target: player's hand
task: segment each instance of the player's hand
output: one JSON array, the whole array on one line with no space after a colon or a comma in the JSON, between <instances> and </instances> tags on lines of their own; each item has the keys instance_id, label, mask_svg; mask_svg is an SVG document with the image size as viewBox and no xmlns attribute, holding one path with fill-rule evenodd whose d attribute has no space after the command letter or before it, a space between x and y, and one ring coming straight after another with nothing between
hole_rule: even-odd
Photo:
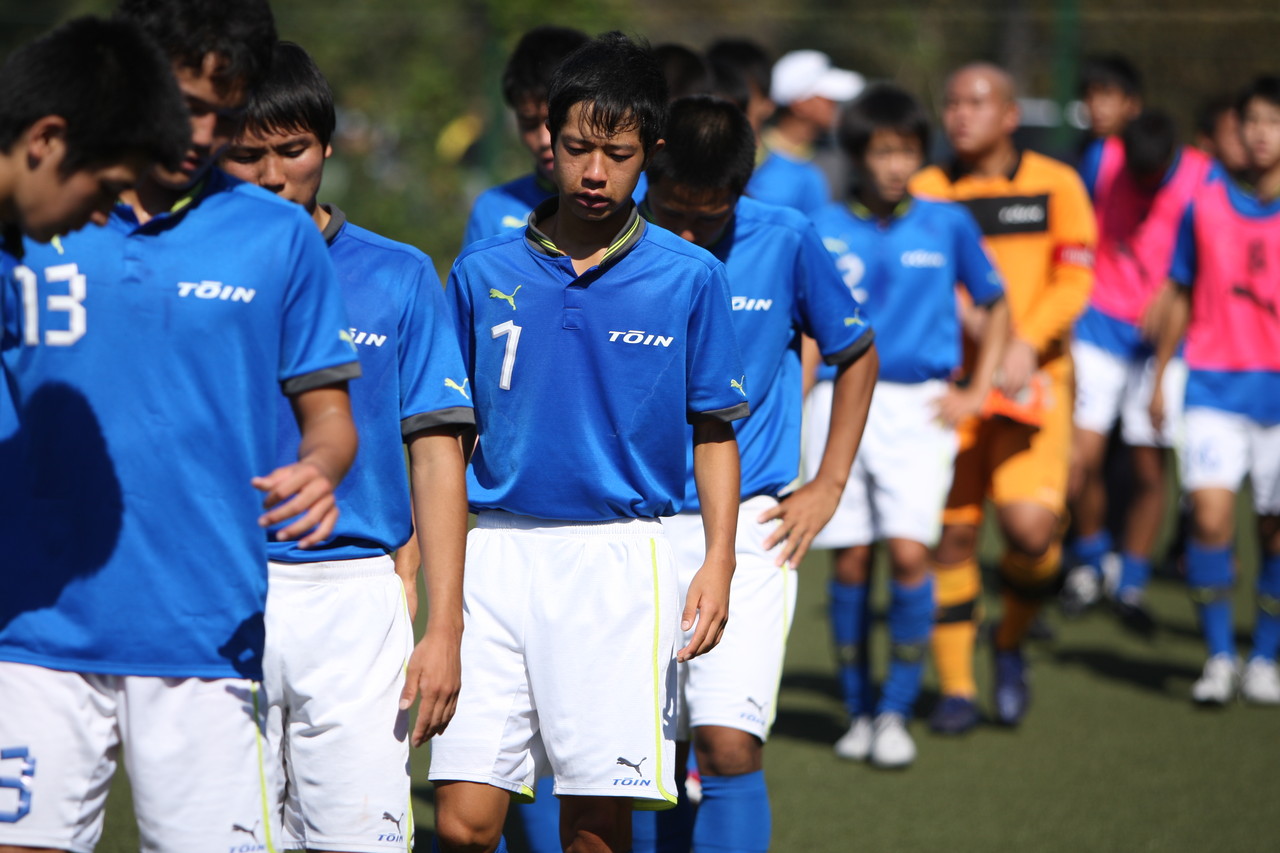
<instances>
[{"instance_id":1,"label":"player's hand","mask_svg":"<svg viewBox=\"0 0 1280 853\"><path fill-rule=\"evenodd\" d=\"M276 540L283 541L295 539L311 531L297 543L302 548L308 548L320 543L332 534L339 514L334 495L335 483L314 463L303 460L277 469L264 477L255 477L251 482L254 487L266 493L262 506L269 511L258 518L259 526L268 527L297 515L297 520L276 533Z\"/></svg>"},{"instance_id":2,"label":"player's hand","mask_svg":"<svg viewBox=\"0 0 1280 853\"><path fill-rule=\"evenodd\" d=\"M960 422L968 418L976 416L981 413L985 400L985 395L979 389L965 388L960 388L952 384L943 396L936 401L934 405L937 416L947 426L954 427Z\"/></svg>"},{"instance_id":3,"label":"player's hand","mask_svg":"<svg viewBox=\"0 0 1280 853\"><path fill-rule=\"evenodd\" d=\"M1155 294L1144 308L1139 325L1140 332L1142 339L1150 343L1157 343L1160 336L1168 321L1172 301L1176 296L1176 290L1166 283Z\"/></svg>"},{"instance_id":4,"label":"player's hand","mask_svg":"<svg viewBox=\"0 0 1280 853\"><path fill-rule=\"evenodd\" d=\"M1162 374L1157 376L1151 399L1148 406L1148 411L1153 428L1157 434L1161 433L1164 427L1165 409L1165 404L1162 385Z\"/></svg>"},{"instance_id":5,"label":"player's hand","mask_svg":"<svg viewBox=\"0 0 1280 853\"><path fill-rule=\"evenodd\" d=\"M831 483L816 479L805 484L781 500L777 505L764 512L756 519L757 523L766 524L776 519L781 521L764 541L763 546L767 551L782 543L774 564L780 567L790 562L791 566L798 566L806 554L813 540L832 517L840 500L842 489Z\"/></svg>"},{"instance_id":6,"label":"player's hand","mask_svg":"<svg viewBox=\"0 0 1280 853\"><path fill-rule=\"evenodd\" d=\"M729 591L734 565L731 561L726 564L709 561L704 563L691 581L687 595L687 602L681 618L681 631L693 630L693 635L688 644L677 652L677 661L684 662L711 651L721 639L728 618Z\"/></svg>"},{"instance_id":7,"label":"player's hand","mask_svg":"<svg viewBox=\"0 0 1280 853\"><path fill-rule=\"evenodd\" d=\"M443 632L433 632L429 626L426 634L413 650L399 704L400 711L406 711L418 701L418 713L411 736L411 744L417 748L434 736L444 732L455 713L461 684L460 635Z\"/></svg>"},{"instance_id":8,"label":"player's hand","mask_svg":"<svg viewBox=\"0 0 1280 853\"><path fill-rule=\"evenodd\" d=\"M1003 394L1015 400L1030 381L1037 368L1038 360L1034 347L1023 339L1015 338L1008 343L1002 358L1000 366L997 370L997 386Z\"/></svg>"}]
</instances>

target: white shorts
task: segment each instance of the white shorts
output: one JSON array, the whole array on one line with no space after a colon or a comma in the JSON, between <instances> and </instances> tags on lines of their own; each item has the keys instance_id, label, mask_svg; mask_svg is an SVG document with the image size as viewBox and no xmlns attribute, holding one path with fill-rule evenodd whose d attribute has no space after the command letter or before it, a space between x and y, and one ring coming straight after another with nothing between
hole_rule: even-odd
<instances>
[{"instance_id":1,"label":"white shorts","mask_svg":"<svg viewBox=\"0 0 1280 853\"><path fill-rule=\"evenodd\" d=\"M940 535L942 512L951 485L958 442L955 430L940 422L933 407L949 387L942 379L910 384L880 381L876 384L861 444L835 514L811 544L814 549L857 547L892 537L932 546ZM804 464L806 479L812 479L819 469L828 429L834 385L830 382L817 382L806 399Z\"/></svg>"},{"instance_id":2,"label":"white shorts","mask_svg":"<svg viewBox=\"0 0 1280 853\"><path fill-rule=\"evenodd\" d=\"M1202 489L1217 488L1238 491L1246 475L1250 477L1256 512L1261 515L1280 515L1280 425L1265 426L1243 415L1209 408L1191 407L1185 413L1186 443L1181 455L1184 489L1189 493Z\"/></svg>"},{"instance_id":3,"label":"white shorts","mask_svg":"<svg viewBox=\"0 0 1280 853\"><path fill-rule=\"evenodd\" d=\"M721 726L742 730L766 741L775 716L786 642L796 607L796 570L774 565L780 545L766 551L762 544L778 522L760 524L755 519L778 503L773 497L759 496L742 503L739 510L735 547L737 564L731 585L729 620L720 643L710 652L680 665L680 740L687 740L690 727ZM689 585L705 558L704 528L699 513L684 513L663 520L670 537L680 580L682 610ZM686 632L682 645L690 640L693 632Z\"/></svg>"},{"instance_id":4,"label":"white shorts","mask_svg":"<svg viewBox=\"0 0 1280 853\"><path fill-rule=\"evenodd\" d=\"M1118 417L1122 424L1122 438L1125 444L1135 447L1173 447L1181 427L1187 369L1182 359L1172 359L1165 368L1163 384L1166 418L1162 429L1158 434L1150 420L1149 407L1155 383L1155 360L1151 357L1129 360L1087 342L1073 341L1072 350L1076 380L1074 422L1077 428L1105 435L1109 433Z\"/></svg>"},{"instance_id":5,"label":"white shorts","mask_svg":"<svg viewBox=\"0 0 1280 853\"><path fill-rule=\"evenodd\" d=\"M429 779L482 782L531 799L536 778L551 770L556 795L632 797L640 809L663 809L674 805L675 655L680 616L677 581L669 543L658 520L637 519L592 523L562 523L485 511L468 537L462 651L462 688L455 717L445 734L434 738Z\"/></svg>"},{"instance_id":6,"label":"white shorts","mask_svg":"<svg viewBox=\"0 0 1280 853\"><path fill-rule=\"evenodd\" d=\"M269 563L269 590L265 614L267 642L264 657L264 688L269 698L267 733L271 756L281 773L284 830L279 848L367 852L411 849L413 830L409 774L408 713L397 708L414 639L401 581L390 557L296 564Z\"/></svg>"},{"instance_id":7,"label":"white shorts","mask_svg":"<svg viewBox=\"0 0 1280 853\"><path fill-rule=\"evenodd\" d=\"M251 853L270 849L280 834L273 772L264 760L265 746L261 728L266 711L255 682L243 679L211 679L79 674L0 660L0 844L90 853L101 836L106 801L122 744L143 851L190 851L196 853Z\"/></svg>"}]
</instances>

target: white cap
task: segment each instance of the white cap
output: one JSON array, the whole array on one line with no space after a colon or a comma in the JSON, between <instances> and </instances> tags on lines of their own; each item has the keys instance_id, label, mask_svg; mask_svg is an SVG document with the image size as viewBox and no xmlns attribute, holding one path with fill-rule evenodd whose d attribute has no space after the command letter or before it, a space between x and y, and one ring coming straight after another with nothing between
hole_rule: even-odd
<instances>
[{"instance_id":1,"label":"white cap","mask_svg":"<svg viewBox=\"0 0 1280 853\"><path fill-rule=\"evenodd\" d=\"M771 99L781 107L816 95L837 102L844 102L854 99L865 86L864 77L856 72L833 67L829 56L822 52L814 50L798 50L786 54L777 61L772 70Z\"/></svg>"}]
</instances>

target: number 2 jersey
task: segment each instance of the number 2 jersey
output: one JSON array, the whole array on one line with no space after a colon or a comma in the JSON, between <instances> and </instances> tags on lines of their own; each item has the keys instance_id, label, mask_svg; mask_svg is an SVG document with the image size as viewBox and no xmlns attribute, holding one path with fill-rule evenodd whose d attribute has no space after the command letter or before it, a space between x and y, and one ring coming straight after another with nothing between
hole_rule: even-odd
<instances>
[{"instance_id":1,"label":"number 2 jersey","mask_svg":"<svg viewBox=\"0 0 1280 853\"><path fill-rule=\"evenodd\" d=\"M460 345L471 382L479 440L468 476L468 496L473 511L493 509L550 520L583 521L662 517L679 511L684 495L686 422L701 417L730 421L747 415L751 379L744 374L734 333L724 268L711 254L645 222L635 209L599 264L577 276L571 261L536 227L557 209L558 197L536 208L527 229L471 244L455 262L448 283Z\"/></svg>"},{"instance_id":2,"label":"number 2 jersey","mask_svg":"<svg viewBox=\"0 0 1280 853\"><path fill-rule=\"evenodd\" d=\"M130 207L116 206L106 227L88 227L50 246L27 242L21 265L3 283L3 371L17 411L0 431L5 483L0 521L4 592L0 597L0 659L77 672L176 677L260 677L267 554L266 533L256 525L264 497L249 481L275 468L280 398L360 375L331 261L318 229L302 208L214 170L171 211L140 225Z\"/></svg>"},{"instance_id":3,"label":"number 2 jersey","mask_svg":"<svg viewBox=\"0 0 1280 853\"><path fill-rule=\"evenodd\" d=\"M1264 202L1235 183L1220 164L1214 165L1205 183L1198 189L1182 220L1170 275L1171 280L1191 290L1190 317L1183 354L1189 370L1185 407L1207 407L1241 414L1267 426L1280 423L1280 199Z\"/></svg>"}]
</instances>

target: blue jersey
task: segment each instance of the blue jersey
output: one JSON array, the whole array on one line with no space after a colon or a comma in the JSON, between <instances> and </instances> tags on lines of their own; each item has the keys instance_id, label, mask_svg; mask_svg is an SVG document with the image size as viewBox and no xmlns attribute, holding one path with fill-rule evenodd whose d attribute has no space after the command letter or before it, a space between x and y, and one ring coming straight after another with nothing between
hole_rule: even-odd
<instances>
[{"instance_id":1,"label":"blue jersey","mask_svg":"<svg viewBox=\"0 0 1280 853\"><path fill-rule=\"evenodd\" d=\"M539 204L557 193L556 188L536 173L531 173L520 178L484 191L475 201L465 230L463 248L477 241L515 229L523 229L527 223L530 212Z\"/></svg>"},{"instance_id":2,"label":"blue jersey","mask_svg":"<svg viewBox=\"0 0 1280 853\"><path fill-rule=\"evenodd\" d=\"M274 469L281 398L360 375L334 271L320 233L303 208L215 170L172 211L140 225L131 208L118 205L105 228L86 228L51 246L27 242L23 265L4 283L2 369L18 405L18 433L7 443L18 455L5 460L5 506L0 509L0 542L4 542L5 592L0 597L0 659L71 671L175 677L260 677L267 562L266 535L257 525L263 497L249 481Z\"/></svg>"},{"instance_id":3,"label":"blue jersey","mask_svg":"<svg viewBox=\"0 0 1280 853\"><path fill-rule=\"evenodd\" d=\"M667 516L678 511L684 496L686 421L703 417L731 421L746 415L748 384L734 337L724 266L707 252L647 223L635 211L599 265L578 276L567 258L535 226L558 207L558 198L538 208L525 232L496 237L468 247L453 266L447 290L453 301L459 339L472 386L480 439L467 480L472 510L497 509L546 519L581 521Z\"/></svg>"},{"instance_id":4,"label":"blue jersey","mask_svg":"<svg viewBox=\"0 0 1280 853\"><path fill-rule=\"evenodd\" d=\"M950 202L908 198L887 221L881 221L862 205L829 204L813 216L819 232L846 284L875 320L879 335L877 343L881 380L903 383L949 378L962 361L962 332L958 317L955 284L962 283L978 306L989 306L1003 297L1003 282L983 247L979 227L964 206Z\"/></svg>"},{"instance_id":5,"label":"blue jersey","mask_svg":"<svg viewBox=\"0 0 1280 853\"><path fill-rule=\"evenodd\" d=\"M819 168L811 163L793 158L777 151L770 151L758 165L746 187L746 195L761 202L789 207L810 215L830 201L830 191L825 177Z\"/></svg>"},{"instance_id":6,"label":"blue jersey","mask_svg":"<svg viewBox=\"0 0 1280 853\"><path fill-rule=\"evenodd\" d=\"M430 258L413 247L390 240L348 222L341 209L329 208L331 217L324 233L341 284L351 338L359 353L363 377L351 387L351 409L360 439L359 455L335 494L341 512L332 539L304 551L293 542L269 542L270 559L287 562L353 559L382 555L403 545L412 533L411 507L403 444L416 431L439 426L467 426L475 423L469 389L443 290ZM286 465L295 459L300 433L282 398L277 465Z\"/></svg>"},{"instance_id":7,"label":"blue jersey","mask_svg":"<svg viewBox=\"0 0 1280 853\"><path fill-rule=\"evenodd\" d=\"M810 220L791 208L764 204L745 197L738 201L731 224L711 251L727 268L734 327L743 352L744 369L750 381L751 417L735 423L741 461L741 500L760 495L777 496L799 473L802 400L800 332L815 338L826 363L834 367L854 361L872 345L873 333L850 290L845 287ZM688 441L684 512L700 508L692 468L692 443Z\"/></svg>"}]
</instances>

